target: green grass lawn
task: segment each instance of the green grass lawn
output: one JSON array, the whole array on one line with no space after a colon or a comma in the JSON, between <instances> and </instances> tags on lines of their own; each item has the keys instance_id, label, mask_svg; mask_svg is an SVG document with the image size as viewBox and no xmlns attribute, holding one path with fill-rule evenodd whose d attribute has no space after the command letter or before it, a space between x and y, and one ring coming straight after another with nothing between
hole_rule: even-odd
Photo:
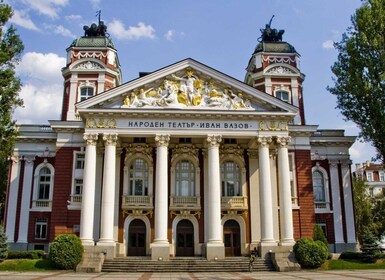
<instances>
[{"instance_id":1,"label":"green grass lawn","mask_svg":"<svg viewBox=\"0 0 385 280\"><path fill-rule=\"evenodd\" d=\"M52 270L56 270L56 269L50 260L42 259L10 259L4 261L0 263L0 271L39 271Z\"/></svg>"},{"instance_id":2,"label":"green grass lawn","mask_svg":"<svg viewBox=\"0 0 385 280\"><path fill-rule=\"evenodd\" d=\"M380 259L375 263L365 263L358 260L329 260L324 263L321 268L321 269L330 270L337 270L358 269L385 269L385 261L384 259Z\"/></svg>"}]
</instances>

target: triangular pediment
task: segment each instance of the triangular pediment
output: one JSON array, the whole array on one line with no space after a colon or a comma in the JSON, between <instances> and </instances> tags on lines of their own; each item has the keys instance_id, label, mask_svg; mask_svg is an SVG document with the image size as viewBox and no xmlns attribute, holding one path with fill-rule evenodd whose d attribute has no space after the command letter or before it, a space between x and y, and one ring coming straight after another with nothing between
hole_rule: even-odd
<instances>
[{"instance_id":1,"label":"triangular pediment","mask_svg":"<svg viewBox=\"0 0 385 280\"><path fill-rule=\"evenodd\" d=\"M96 110L100 111L123 110L129 112L154 109L161 110L212 111L224 111L263 112L288 113L294 116L297 112L297 108L270 95L253 88L246 84L192 59L187 59L148 74L90 98L77 104L77 108L79 113L91 110Z\"/></svg>"}]
</instances>

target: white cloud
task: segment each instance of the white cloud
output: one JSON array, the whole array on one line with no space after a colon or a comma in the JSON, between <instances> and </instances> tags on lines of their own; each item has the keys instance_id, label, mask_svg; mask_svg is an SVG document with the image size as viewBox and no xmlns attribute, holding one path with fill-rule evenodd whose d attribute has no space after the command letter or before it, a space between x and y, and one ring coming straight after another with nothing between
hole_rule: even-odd
<instances>
[{"instance_id":1,"label":"white cloud","mask_svg":"<svg viewBox=\"0 0 385 280\"><path fill-rule=\"evenodd\" d=\"M23 10L16 10L15 8L14 13L9 22L31 30L39 31L39 29L29 17L29 15Z\"/></svg>"},{"instance_id":2,"label":"white cloud","mask_svg":"<svg viewBox=\"0 0 385 280\"><path fill-rule=\"evenodd\" d=\"M355 163L363 163L367 161L368 159L370 162L372 157L375 157L376 153L376 151L374 147L369 143L356 141L349 150L350 152L351 159L355 165Z\"/></svg>"},{"instance_id":3,"label":"white cloud","mask_svg":"<svg viewBox=\"0 0 385 280\"><path fill-rule=\"evenodd\" d=\"M61 8L62 7L66 6L69 2L69 0L32 0L34 1L28 0L21 0L27 7L51 18L58 18L58 14Z\"/></svg>"},{"instance_id":4,"label":"white cloud","mask_svg":"<svg viewBox=\"0 0 385 280\"><path fill-rule=\"evenodd\" d=\"M13 117L19 124L46 124L48 120L55 120L60 119L60 115L62 104L62 94L63 88L62 83L58 84L53 84L42 86L35 86L31 84L24 85L20 93L20 97L24 100L24 106L15 110Z\"/></svg>"},{"instance_id":5,"label":"white cloud","mask_svg":"<svg viewBox=\"0 0 385 280\"><path fill-rule=\"evenodd\" d=\"M124 25L121 21L117 20L113 20L112 22L108 24L108 32L112 34L115 38L125 40L123 39L128 39L128 40L145 38L150 39L154 39L155 37L155 29L150 25L146 25L142 22L139 22L137 26L129 26L126 30L124 26Z\"/></svg>"},{"instance_id":6,"label":"white cloud","mask_svg":"<svg viewBox=\"0 0 385 280\"><path fill-rule=\"evenodd\" d=\"M65 16L65 18L67 21L71 21L78 20L76 21L82 20L82 16L80 15L73 15L75 14L71 15Z\"/></svg>"},{"instance_id":7,"label":"white cloud","mask_svg":"<svg viewBox=\"0 0 385 280\"><path fill-rule=\"evenodd\" d=\"M325 40L322 44L322 48L327 49L334 49L334 44L333 46L334 42L331 40L327 40L326 42Z\"/></svg>"},{"instance_id":8,"label":"white cloud","mask_svg":"<svg viewBox=\"0 0 385 280\"><path fill-rule=\"evenodd\" d=\"M100 6L100 2L102 1L98 0L89 0L89 1L94 9L101 7Z\"/></svg>"},{"instance_id":9,"label":"white cloud","mask_svg":"<svg viewBox=\"0 0 385 280\"><path fill-rule=\"evenodd\" d=\"M61 73L61 68L65 66L66 60L64 57L60 57L56 54L52 53L45 54L33 52L25 53L16 69L18 75L22 75L27 77L31 80L37 80L49 83L62 83L63 79Z\"/></svg>"},{"instance_id":10,"label":"white cloud","mask_svg":"<svg viewBox=\"0 0 385 280\"><path fill-rule=\"evenodd\" d=\"M46 25L45 27L48 29L53 31L54 33L65 37L76 38L77 36L73 34L70 30L66 29L64 26L60 25Z\"/></svg>"},{"instance_id":11,"label":"white cloud","mask_svg":"<svg viewBox=\"0 0 385 280\"><path fill-rule=\"evenodd\" d=\"M175 34L174 30L168 30L166 34L164 35L166 39L167 40L172 42L173 40L173 38Z\"/></svg>"}]
</instances>

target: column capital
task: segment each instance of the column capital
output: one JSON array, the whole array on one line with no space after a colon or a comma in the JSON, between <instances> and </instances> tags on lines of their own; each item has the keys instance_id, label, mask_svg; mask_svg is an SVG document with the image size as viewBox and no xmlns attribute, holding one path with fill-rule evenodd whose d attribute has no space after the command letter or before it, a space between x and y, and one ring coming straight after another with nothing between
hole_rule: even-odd
<instances>
[{"instance_id":1,"label":"column capital","mask_svg":"<svg viewBox=\"0 0 385 280\"><path fill-rule=\"evenodd\" d=\"M276 143L278 144L279 148L287 148L287 147L291 140L291 137L289 136L280 136L276 137Z\"/></svg>"},{"instance_id":2,"label":"column capital","mask_svg":"<svg viewBox=\"0 0 385 280\"><path fill-rule=\"evenodd\" d=\"M247 149L247 153L249 157L249 158L254 159L258 158L258 150L254 149L249 149L248 151Z\"/></svg>"},{"instance_id":3,"label":"column capital","mask_svg":"<svg viewBox=\"0 0 385 280\"><path fill-rule=\"evenodd\" d=\"M270 136L261 136L257 138L258 142L260 146L265 148L268 147L269 147L269 145L272 141L272 137Z\"/></svg>"},{"instance_id":4,"label":"column capital","mask_svg":"<svg viewBox=\"0 0 385 280\"><path fill-rule=\"evenodd\" d=\"M103 140L105 141L105 145L115 146L117 145L118 135L119 134L114 133L108 134L110 133L104 133L103 136Z\"/></svg>"},{"instance_id":5,"label":"column capital","mask_svg":"<svg viewBox=\"0 0 385 280\"><path fill-rule=\"evenodd\" d=\"M338 168L337 167L339 163L339 161L337 160L329 160L329 163L330 167L334 168Z\"/></svg>"},{"instance_id":6,"label":"column capital","mask_svg":"<svg viewBox=\"0 0 385 280\"><path fill-rule=\"evenodd\" d=\"M170 135L166 134L157 134L155 137L156 146L159 147L163 147L161 146L168 147L170 139Z\"/></svg>"},{"instance_id":7,"label":"column capital","mask_svg":"<svg viewBox=\"0 0 385 280\"><path fill-rule=\"evenodd\" d=\"M19 162L22 158L20 156L16 155L13 155L8 158L8 159L13 162L11 163L14 164L15 164L15 165L19 163Z\"/></svg>"},{"instance_id":8,"label":"column capital","mask_svg":"<svg viewBox=\"0 0 385 280\"><path fill-rule=\"evenodd\" d=\"M345 160L340 160L341 166L344 167L348 168L352 163L353 162L349 159L343 159Z\"/></svg>"},{"instance_id":9,"label":"column capital","mask_svg":"<svg viewBox=\"0 0 385 280\"><path fill-rule=\"evenodd\" d=\"M98 138L98 134L96 133L84 133L83 138L85 140L87 145L91 145L96 146Z\"/></svg>"},{"instance_id":10,"label":"column capital","mask_svg":"<svg viewBox=\"0 0 385 280\"><path fill-rule=\"evenodd\" d=\"M34 155L27 155L23 157L23 158L25 162L25 164L32 165L34 161L36 158L36 156Z\"/></svg>"},{"instance_id":11,"label":"column capital","mask_svg":"<svg viewBox=\"0 0 385 280\"><path fill-rule=\"evenodd\" d=\"M218 147L222 139L221 135L208 135L207 138L207 142L210 148L211 147Z\"/></svg>"}]
</instances>

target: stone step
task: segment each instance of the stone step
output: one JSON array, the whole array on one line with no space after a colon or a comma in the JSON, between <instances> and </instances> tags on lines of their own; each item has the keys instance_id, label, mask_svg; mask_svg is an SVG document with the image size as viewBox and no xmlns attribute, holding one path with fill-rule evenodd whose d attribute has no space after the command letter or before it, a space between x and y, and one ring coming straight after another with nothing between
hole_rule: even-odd
<instances>
[{"instance_id":1,"label":"stone step","mask_svg":"<svg viewBox=\"0 0 385 280\"><path fill-rule=\"evenodd\" d=\"M176 272L189 271L193 272L216 271L230 271L245 272L249 270L248 265L249 263L248 258L243 257L237 258L226 258L225 260L213 261L208 261L203 258L175 258L165 261L160 261L152 260L149 258L144 257L142 258L121 257L110 260L105 260L102 269L103 272ZM271 261L259 259L253 264L253 271L273 271L275 269Z\"/></svg>"}]
</instances>

